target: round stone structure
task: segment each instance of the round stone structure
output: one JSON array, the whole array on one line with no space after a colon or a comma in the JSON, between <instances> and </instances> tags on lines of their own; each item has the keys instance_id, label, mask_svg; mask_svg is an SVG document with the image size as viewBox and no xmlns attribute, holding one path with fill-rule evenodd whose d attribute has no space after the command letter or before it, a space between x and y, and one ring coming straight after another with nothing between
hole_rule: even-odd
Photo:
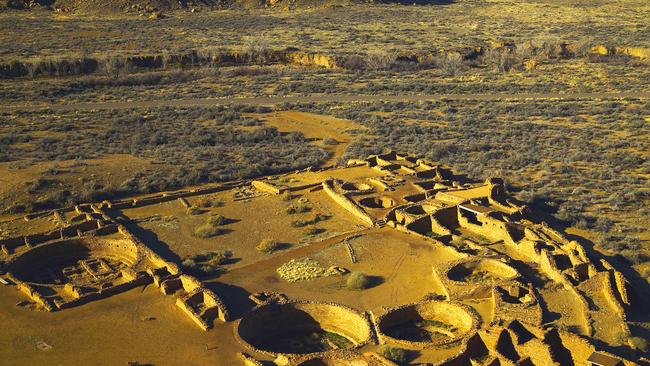
<instances>
[{"instance_id":1,"label":"round stone structure","mask_svg":"<svg viewBox=\"0 0 650 366\"><path fill-rule=\"evenodd\" d=\"M282 354L294 355L321 354L335 350L357 348L370 341L372 333L367 317L355 310L338 304L301 301L296 301L285 303L272 303L258 306L235 323L235 335L239 342L247 348L253 351L275 356Z\"/></svg>"},{"instance_id":2,"label":"round stone structure","mask_svg":"<svg viewBox=\"0 0 650 366\"><path fill-rule=\"evenodd\" d=\"M499 260L487 258L480 258L467 261L462 261L451 266L447 271L446 275L449 280L459 284L485 284L496 283L504 281L512 280L520 276L515 269Z\"/></svg>"},{"instance_id":3,"label":"round stone structure","mask_svg":"<svg viewBox=\"0 0 650 366\"><path fill-rule=\"evenodd\" d=\"M359 202L360 205L369 208L390 208L395 206L396 202L392 199L388 197L376 197L368 197L362 198Z\"/></svg>"},{"instance_id":4,"label":"round stone structure","mask_svg":"<svg viewBox=\"0 0 650 366\"><path fill-rule=\"evenodd\" d=\"M368 192L373 191L373 187L370 185L365 183L351 182L345 182L340 185L341 189L345 191L356 192Z\"/></svg>"},{"instance_id":5,"label":"round stone structure","mask_svg":"<svg viewBox=\"0 0 650 366\"><path fill-rule=\"evenodd\" d=\"M376 319L378 336L382 342L407 347L413 349L423 349L431 347L438 347L463 342L475 332L478 325L478 319L474 311L462 304L440 301L429 301L420 303L406 305L389 310L383 315Z\"/></svg>"},{"instance_id":6,"label":"round stone structure","mask_svg":"<svg viewBox=\"0 0 650 366\"><path fill-rule=\"evenodd\" d=\"M119 269L133 266L140 260L137 246L133 243L126 240L109 240L97 238L75 238L48 243L31 248L17 257L8 264L9 271L18 279L27 283L43 285L63 285L69 282L90 285L107 281L116 274ZM76 274L82 271L84 275Z\"/></svg>"}]
</instances>

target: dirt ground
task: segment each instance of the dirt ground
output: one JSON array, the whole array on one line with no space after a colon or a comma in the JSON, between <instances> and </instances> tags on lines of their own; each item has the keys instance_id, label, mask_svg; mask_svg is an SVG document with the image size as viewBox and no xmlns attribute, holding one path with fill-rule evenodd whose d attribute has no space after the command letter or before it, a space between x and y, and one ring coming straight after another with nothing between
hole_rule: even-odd
<instances>
[{"instance_id":1,"label":"dirt ground","mask_svg":"<svg viewBox=\"0 0 650 366\"><path fill-rule=\"evenodd\" d=\"M267 124L275 127L282 132L302 132L307 139L313 140L313 143L329 152L331 156L329 160L323 165L330 165L335 163L343 154L347 145L353 137L349 132L351 130L365 130L365 128L351 121L328 116L296 111L279 111L268 114L252 114L251 116L261 119Z\"/></svg>"}]
</instances>

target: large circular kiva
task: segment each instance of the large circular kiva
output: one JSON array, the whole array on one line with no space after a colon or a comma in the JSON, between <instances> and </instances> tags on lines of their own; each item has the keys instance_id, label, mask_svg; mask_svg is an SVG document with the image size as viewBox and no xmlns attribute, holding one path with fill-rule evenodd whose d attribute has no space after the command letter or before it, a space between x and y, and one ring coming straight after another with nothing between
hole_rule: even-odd
<instances>
[{"instance_id":1,"label":"large circular kiva","mask_svg":"<svg viewBox=\"0 0 650 366\"><path fill-rule=\"evenodd\" d=\"M63 285L70 283L80 286L94 286L116 276L120 269L132 266L137 259L137 250L136 246L123 240L109 240L94 238L85 238L81 239L69 239L37 246L28 250L9 263L8 268L16 278L29 283L45 285Z\"/></svg>"},{"instance_id":2,"label":"large circular kiva","mask_svg":"<svg viewBox=\"0 0 650 366\"><path fill-rule=\"evenodd\" d=\"M244 316L236 326L236 332L239 339L247 348L260 352L274 354L308 354L333 350L354 348L368 342L371 335L371 329L365 317L353 309L334 304L309 302L291 302L283 304L277 304L273 303L260 306Z\"/></svg>"},{"instance_id":3,"label":"large circular kiva","mask_svg":"<svg viewBox=\"0 0 650 366\"><path fill-rule=\"evenodd\" d=\"M409 305L391 310L378 319L378 326L379 334L386 342L417 347L425 347L429 345L443 345L455 342L468 336L471 330L476 327L476 320L467 307L447 302L432 301L423 303Z\"/></svg>"},{"instance_id":4,"label":"large circular kiva","mask_svg":"<svg viewBox=\"0 0 650 366\"><path fill-rule=\"evenodd\" d=\"M447 276L450 280L463 283L474 284L480 284L491 283L518 278L518 273L515 269L500 261L493 259L483 258L459 263L451 267L447 272Z\"/></svg>"}]
</instances>

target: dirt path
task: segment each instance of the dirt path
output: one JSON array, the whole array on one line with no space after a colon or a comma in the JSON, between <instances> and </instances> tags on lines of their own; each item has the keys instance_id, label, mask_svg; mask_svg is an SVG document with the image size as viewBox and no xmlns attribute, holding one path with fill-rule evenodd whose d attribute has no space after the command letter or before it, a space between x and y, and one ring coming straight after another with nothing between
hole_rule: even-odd
<instances>
[{"instance_id":1,"label":"dirt path","mask_svg":"<svg viewBox=\"0 0 650 366\"><path fill-rule=\"evenodd\" d=\"M48 110L55 111L145 108L160 107L196 107L233 104L258 105L273 105L283 103L335 102L375 102L379 101L398 102L451 100L469 100L490 101L513 100L591 100L604 99L608 100L617 99L650 99L650 92L624 92L604 93L530 93L508 94L499 93L489 94L448 94L426 95L341 95L335 94L329 95L307 96L256 97L242 98L222 98L186 99L135 101L118 101L60 104L55 105L49 104L33 104L7 105L3 106L3 112Z\"/></svg>"},{"instance_id":2,"label":"dirt path","mask_svg":"<svg viewBox=\"0 0 650 366\"><path fill-rule=\"evenodd\" d=\"M330 158L321 165L325 166L332 165L344 154L346 146L352 141L353 136L346 132L349 130L362 130L366 128L348 120L336 118L331 116L295 111L275 111L271 113L247 114L249 116L263 120L266 124L275 127L282 132L300 132L313 144L325 150L330 154ZM334 140L330 143L327 143L327 139Z\"/></svg>"}]
</instances>

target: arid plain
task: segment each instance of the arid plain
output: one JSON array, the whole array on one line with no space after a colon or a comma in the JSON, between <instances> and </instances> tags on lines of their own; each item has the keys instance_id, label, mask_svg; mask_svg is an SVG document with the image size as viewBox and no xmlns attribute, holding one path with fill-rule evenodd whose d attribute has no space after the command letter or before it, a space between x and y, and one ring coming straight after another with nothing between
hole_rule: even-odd
<instances>
[{"instance_id":1,"label":"arid plain","mask_svg":"<svg viewBox=\"0 0 650 366\"><path fill-rule=\"evenodd\" d=\"M0 322L0 365L648 365L650 335L650 230L650 92L650 5L637 0L435 1L416 4L336 1L115 2L9 0L0 4Z\"/></svg>"}]
</instances>

